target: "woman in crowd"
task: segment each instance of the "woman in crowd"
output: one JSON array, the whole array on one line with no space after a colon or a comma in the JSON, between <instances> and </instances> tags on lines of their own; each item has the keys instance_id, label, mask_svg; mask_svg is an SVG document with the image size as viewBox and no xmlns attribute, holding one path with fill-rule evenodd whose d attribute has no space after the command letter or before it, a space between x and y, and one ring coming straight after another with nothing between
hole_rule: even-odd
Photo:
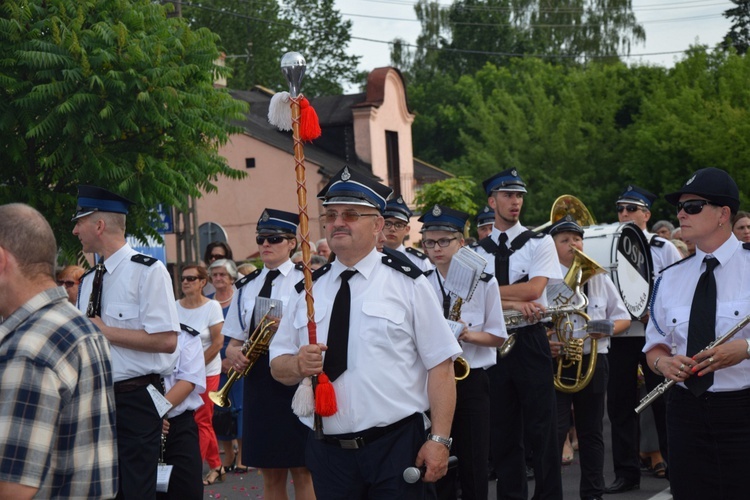
<instances>
[{"instance_id":1,"label":"woman in crowd","mask_svg":"<svg viewBox=\"0 0 750 500\"><path fill-rule=\"evenodd\" d=\"M208 281L208 274L202 266L190 265L182 269L181 286L184 297L177 301L177 312L181 323L190 327L197 331L203 347L206 378L204 385L206 389L201 395L204 404L194 413L199 432L201 458L207 462L211 470L204 480L205 485L211 484L224 474L212 422L213 416L213 402L208 398L209 392L218 389L221 364L219 352L223 343L222 328L224 319L218 302L203 296L202 291Z\"/></svg>"},{"instance_id":2,"label":"woman in crowd","mask_svg":"<svg viewBox=\"0 0 750 500\"><path fill-rule=\"evenodd\" d=\"M218 441L224 452L223 466L226 470L244 474L248 469L243 465L242 456L242 434L244 378L239 378L233 385L229 393L228 399L231 404L229 408L214 407L214 416L215 428ZM238 275L238 271L234 261L227 259L213 260L208 270L216 291L210 298L215 299L220 305L225 319L230 305L235 292L234 284ZM221 371L219 383L219 388L224 387L227 381L227 373L232 364L226 359L226 348L231 337L225 337L220 351L221 361Z\"/></svg>"},{"instance_id":3,"label":"woman in crowd","mask_svg":"<svg viewBox=\"0 0 750 500\"><path fill-rule=\"evenodd\" d=\"M81 276L85 273L85 269L83 267L76 265L68 265L59 272L57 276L57 282L58 286L64 286L68 295L68 299L72 304L76 305Z\"/></svg>"},{"instance_id":4,"label":"woman in crowd","mask_svg":"<svg viewBox=\"0 0 750 500\"><path fill-rule=\"evenodd\" d=\"M742 242L750 242L750 213L745 211L738 211L738 213L734 216L733 221L732 230L736 237Z\"/></svg>"}]
</instances>

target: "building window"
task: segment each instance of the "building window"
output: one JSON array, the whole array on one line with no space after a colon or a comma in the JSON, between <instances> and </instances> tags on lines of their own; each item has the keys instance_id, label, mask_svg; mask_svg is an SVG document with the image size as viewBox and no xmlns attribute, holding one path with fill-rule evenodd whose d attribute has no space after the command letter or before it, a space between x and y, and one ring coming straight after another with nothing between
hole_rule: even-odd
<instances>
[{"instance_id":1,"label":"building window","mask_svg":"<svg viewBox=\"0 0 750 500\"><path fill-rule=\"evenodd\" d=\"M255 168L256 164L255 163L255 158L246 158L245 163L246 161L246 168L248 169Z\"/></svg>"},{"instance_id":2,"label":"building window","mask_svg":"<svg viewBox=\"0 0 750 500\"><path fill-rule=\"evenodd\" d=\"M394 193L398 194L401 193L400 178L401 180L400 170L398 133L393 131L386 131L386 144L388 179L389 186L393 189Z\"/></svg>"}]
</instances>

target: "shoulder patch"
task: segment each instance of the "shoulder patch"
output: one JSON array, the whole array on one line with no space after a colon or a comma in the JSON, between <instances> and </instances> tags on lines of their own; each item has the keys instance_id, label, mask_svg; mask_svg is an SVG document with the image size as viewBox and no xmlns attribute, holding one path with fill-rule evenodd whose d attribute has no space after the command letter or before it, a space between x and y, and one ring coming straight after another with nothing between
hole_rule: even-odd
<instances>
[{"instance_id":1,"label":"shoulder patch","mask_svg":"<svg viewBox=\"0 0 750 500\"><path fill-rule=\"evenodd\" d=\"M313 283L320 277L327 273L331 268L331 263L327 263L327 264L312 272L312 279ZM295 289L297 293L301 293L305 288L305 283L303 278L295 285Z\"/></svg>"},{"instance_id":2,"label":"shoulder patch","mask_svg":"<svg viewBox=\"0 0 750 500\"><path fill-rule=\"evenodd\" d=\"M416 278L423 275L422 271L414 265L407 265L401 261L387 255L385 255L380 261L387 266L392 268L412 278Z\"/></svg>"},{"instance_id":3,"label":"shoulder patch","mask_svg":"<svg viewBox=\"0 0 750 500\"><path fill-rule=\"evenodd\" d=\"M691 255L671 264L663 269L661 271L659 274L663 274L666 270L683 263L688 260L694 257L695 257L696 254L691 254Z\"/></svg>"},{"instance_id":4,"label":"shoulder patch","mask_svg":"<svg viewBox=\"0 0 750 500\"><path fill-rule=\"evenodd\" d=\"M263 269L256 269L256 270L247 275L235 283L235 288L239 290L241 288L248 283L252 281L259 276Z\"/></svg>"},{"instance_id":5,"label":"shoulder patch","mask_svg":"<svg viewBox=\"0 0 750 500\"><path fill-rule=\"evenodd\" d=\"M198 336L200 332L191 327L187 325L181 323L180 326L182 330L188 333L193 336Z\"/></svg>"},{"instance_id":6,"label":"shoulder patch","mask_svg":"<svg viewBox=\"0 0 750 500\"><path fill-rule=\"evenodd\" d=\"M748 250L750 250L750 243L743 243L743 249Z\"/></svg>"},{"instance_id":7,"label":"shoulder patch","mask_svg":"<svg viewBox=\"0 0 750 500\"><path fill-rule=\"evenodd\" d=\"M150 266L157 262L157 259L143 254L136 254L131 257L131 261L148 266Z\"/></svg>"},{"instance_id":8,"label":"shoulder patch","mask_svg":"<svg viewBox=\"0 0 750 500\"><path fill-rule=\"evenodd\" d=\"M301 263L299 263L295 265L294 268L299 271L303 271L304 269L304 265Z\"/></svg>"},{"instance_id":9,"label":"shoulder patch","mask_svg":"<svg viewBox=\"0 0 750 500\"><path fill-rule=\"evenodd\" d=\"M424 276L429 276L434 272L434 268L423 272Z\"/></svg>"},{"instance_id":10,"label":"shoulder patch","mask_svg":"<svg viewBox=\"0 0 750 500\"><path fill-rule=\"evenodd\" d=\"M486 282L490 282L490 280L495 276L492 274L483 272L480 276L480 280Z\"/></svg>"},{"instance_id":11,"label":"shoulder patch","mask_svg":"<svg viewBox=\"0 0 750 500\"><path fill-rule=\"evenodd\" d=\"M405 251L410 254L415 256L420 259L424 260L428 258L426 254L417 249L413 247L405 247Z\"/></svg>"},{"instance_id":12,"label":"shoulder patch","mask_svg":"<svg viewBox=\"0 0 750 500\"><path fill-rule=\"evenodd\" d=\"M474 249L478 248L480 246L478 242L476 241L469 245L469 248Z\"/></svg>"},{"instance_id":13,"label":"shoulder patch","mask_svg":"<svg viewBox=\"0 0 750 500\"><path fill-rule=\"evenodd\" d=\"M657 248L661 248L665 246L666 243L667 242L656 235L653 235L649 242L649 245Z\"/></svg>"}]
</instances>

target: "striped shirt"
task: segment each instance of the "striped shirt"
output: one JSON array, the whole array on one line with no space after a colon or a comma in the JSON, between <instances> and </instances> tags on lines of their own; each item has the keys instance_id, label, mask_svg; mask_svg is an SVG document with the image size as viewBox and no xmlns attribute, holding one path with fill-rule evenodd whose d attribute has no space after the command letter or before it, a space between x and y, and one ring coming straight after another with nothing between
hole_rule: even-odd
<instances>
[{"instance_id":1,"label":"striped shirt","mask_svg":"<svg viewBox=\"0 0 750 500\"><path fill-rule=\"evenodd\" d=\"M115 407L108 341L88 319L69 303L64 288L55 287L38 294L10 315L0 326L0 453L0 481L20 484L38 489L38 498L111 498L116 494L118 477L115 432Z\"/></svg>"}]
</instances>

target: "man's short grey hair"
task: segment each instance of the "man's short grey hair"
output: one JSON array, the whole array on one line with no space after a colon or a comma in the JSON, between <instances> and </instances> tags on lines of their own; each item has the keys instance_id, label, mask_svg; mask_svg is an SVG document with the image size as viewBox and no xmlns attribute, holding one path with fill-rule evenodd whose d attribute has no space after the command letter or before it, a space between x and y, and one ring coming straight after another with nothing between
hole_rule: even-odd
<instances>
[{"instance_id":1,"label":"man's short grey hair","mask_svg":"<svg viewBox=\"0 0 750 500\"><path fill-rule=\"evenodd\" d=\"M236 280L238 275L238 270L236 265L233 260L227 259L217 259L208 267L209 273L213 269L217 268L221 268L225 269L228 275L234 280Z\"/></svg>"},{"instance_id":2,"label":"man's short grey hair","mask_svg":"<svg viewBox=\"0 0 750 500\"><path fill-rule=\"evenodd\" d=\"M13 255L18 263L21 270L27 278L35 278L40 275L54 279L56 263L57 247L55 237L50 225L43 215L35 209L27 205L19 203L0 205L0 246Z\"/></svg>"},{"instance_id":3,"label":"man's short grey hair","mask_svg":"<svg viewBox=\"0 0 750 500\"><path fill-rule=\"evenodd\" d=\"M674 225L670 222L666 220L658 220L660 221L655 222L652 227L652 232L656 233L657 232L661 229L663 228L667 228L671 234L674 229L675 229Z\"/></svg>"}]
</instances>

